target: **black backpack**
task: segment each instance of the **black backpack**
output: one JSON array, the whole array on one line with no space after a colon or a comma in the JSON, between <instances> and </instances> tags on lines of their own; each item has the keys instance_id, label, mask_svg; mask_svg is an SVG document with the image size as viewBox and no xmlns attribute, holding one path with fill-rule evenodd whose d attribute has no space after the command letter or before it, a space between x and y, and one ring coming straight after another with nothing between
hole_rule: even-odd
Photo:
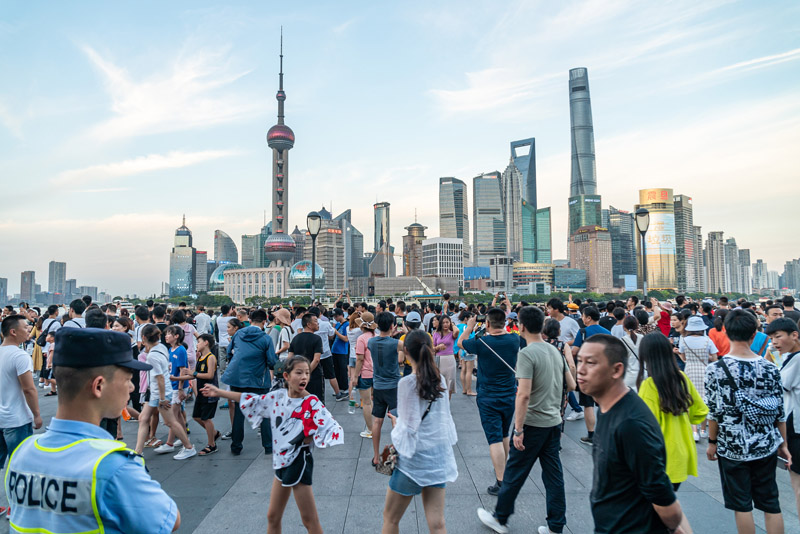
<instances>
[{"instance_id":1,"label":"black backpack","mask_svg":"<svg viewBox=\"0 0 800 534\"><path fill-rule=\"evenodd\" d=\"M51 329L53 325L59 321L57 319L53 319L51 323L48 325L47 329L38 336L36 340L36 344L43 347L47 344L46 340L47 336Z\"/></svg>"}]
</instances>

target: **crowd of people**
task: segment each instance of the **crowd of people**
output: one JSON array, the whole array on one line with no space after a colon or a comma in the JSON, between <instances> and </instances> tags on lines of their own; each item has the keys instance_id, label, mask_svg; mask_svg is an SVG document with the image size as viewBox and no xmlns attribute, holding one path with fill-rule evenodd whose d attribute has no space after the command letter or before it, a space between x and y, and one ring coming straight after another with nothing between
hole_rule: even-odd
<instances>
[{"instance_id":1,"label":"crowd of people","mask_svg":"<svg viewBox=\"0 0 800 534\"><path fill-rule=\"evenodd\" d=\"M0 468L16 449L5 484L10 503L2 512L20 532L38 517L17 497L22 463L35 455L23 444L42 424L37 387L58 398L59 412L44 435L67 431L61 416L73 415L78 400L101 429L81 430L94 438L123 439L121 419L138 419L138 431L131 458L140 458L145 448L183 461L220 452L220 440L230 440L230 455L242 454L246 420L258 433L275 472L267 515L268 532L280 532L281 519L292 492L307 532L322 533L325 519L318 516L313 494L313 449L342 445L345 433L325 405L346 401L349 416L360 410L365 423L359 437L371 440L375 472L389 476L382 531L394 534L413 496L421 494L430 533L444 533L445 487L459 476L453 451L458 437L449 406L456 392L475 399L494 474L485 491L498 497L495 509L478 509L478 520L496 533L505 533L518 495L537 460L546 494L545 522L538 534L562 533L568 520L560 446L566 423L582 420L587 432L579 441L592 449L594 472L590 503L597 533L693 532L676 496L680 484L698 474L698 443L706 442L706 460L717 463L725 508L733 511L738 533L755 533L753 508L763 511L768 534L784 531L775 469L787 469L800 513L800 441L792 413L800 398L800 315L791 296L762 303L708 299L698 302L680 295L671 302L652 299L601 302L551 299L545 305L512 302L502 293L484 304L459 303L447 294L437 303L351 302L343 293L330 309L322 305L262 308L167 306L150 301L131 310L78 298L66 307L3 309L0 358ZM116 350L114 364L127 372L112 406L96 407L104 382L114 383L102 370L114 346ZM106 531L145 524L104 503ZM170 531L181 523L174 501L169 499L150 519ZM197 452L189 439L191 418L205 431L206 446ZM231 423L215 428L217 409L228 410ZM390 447L381 435L386 417L391 421ZM101 521L99 502L83 511ZM167 436L157 436L160 420L169 428ZM40 499L46 501L48 482L43 477Z\"/></svg>"}]
</instances>

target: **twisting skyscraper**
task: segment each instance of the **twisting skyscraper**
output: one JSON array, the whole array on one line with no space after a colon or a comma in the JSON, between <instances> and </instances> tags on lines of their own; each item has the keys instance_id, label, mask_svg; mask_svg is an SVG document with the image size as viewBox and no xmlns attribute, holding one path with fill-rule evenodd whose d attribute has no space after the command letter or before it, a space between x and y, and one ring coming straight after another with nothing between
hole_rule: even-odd
<instances>
[{"instance_id":1,"label":"twisting skyscraper","mask_svg":"<svg viewBox=\"0 0 800 534\"><path fill-rule=\"evenodd\" d=\"M283 73L282 34L281 36L279 86L276 96L278 103L278 123L270 128L267 134L267 142L273 153L272 186L272 234L265 243L265 256L272 265L288 264L294 260L296 245L294 239L286 233L288 209L288 154L295 141L295 136L291 128L284 124L284 103L286 96L283 87Z\"/></svg>"},{"instance_id":2,"label":"twisting skyscraper","mask_svg":"<svg viewBox=\"0 0 800 534\"><path fill-rule=\"evenodd\" d=\"M571 132L571 177L569 207L569 232L571 236L581 226L601 225L601 200L597 190L593 126L587 68L574 68L569 71L569 89Z\"/></svg>"}]
</instances>

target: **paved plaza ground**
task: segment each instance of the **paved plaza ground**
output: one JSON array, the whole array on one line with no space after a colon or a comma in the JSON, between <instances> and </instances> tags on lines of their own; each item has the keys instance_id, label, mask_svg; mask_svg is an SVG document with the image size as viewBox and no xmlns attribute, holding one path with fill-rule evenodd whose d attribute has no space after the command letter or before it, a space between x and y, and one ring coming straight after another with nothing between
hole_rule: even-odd
<instances>
[{"instance_id":1,"label":"paved plaza ground","mask_svg":"<svg viewBox=\"0 0 800 534\"><path fill-rule=\"evenodd\" d=\"M265 533L266 515L272 478L271 457L265 455L256 431L247 428L243 453L235 458L229 451L230 441L220 441L220 451L209 457L197 457L181 462L173 460L171 455L157 456L148 448L145 456L150 473L176 501L182 514L181 532L204 534L233 533ZM329 408L345 430L345 444L324 450L314 449L314 491L322 524L326 533L349 534L372 534L380 532L388 477L378 474L371 468L372 443L358 436L364 425L361 413L347 414L347 402L335 402L329 397ZM460 534L489 533L478 521L475 510L480 506L493 507L496 499L485 492L493 480L493 472L474 397L466 397L459 392L452 399L452 412L458 433L458 442L454 449L459 473L458 479L447 487L446 518L448 532ZM593 525L589 503L592 475L591 449L577 441L586 432L583 421L568 423L562 442L562 458L567 496L567 533L592 533ZM683 483L678 495L696 533L735 534L733 513L723 509L717 466L705 460L705 444L698 446L700 476ZM515 513L510 520L511 532L529 534L545 522L545 500L540 469L536 466L517 501ZM800 534L800 528L787 472L780 471L778 477L787 533ZM401 523L401 534L428 533L421 501L418 496L412 502ZM288 534L305 533L294 502L290 499L283 523L283 533ZM45 423L55 414L56 399L39 397ZM192 421L190 437L198 450L206 444L205 433ZM224 432L230 428L228 410L218 410L214 423ZM133 447L137 426L135 422L123 423L125 441ZM763 514L756 512L757 532L763 532ZM388 442L390 426L387 419L383 442ZM5 533L9 524L0 520L0 532ZM160 426L159 437L166 438L166 427Z\"/></svg>"}]
</instances>

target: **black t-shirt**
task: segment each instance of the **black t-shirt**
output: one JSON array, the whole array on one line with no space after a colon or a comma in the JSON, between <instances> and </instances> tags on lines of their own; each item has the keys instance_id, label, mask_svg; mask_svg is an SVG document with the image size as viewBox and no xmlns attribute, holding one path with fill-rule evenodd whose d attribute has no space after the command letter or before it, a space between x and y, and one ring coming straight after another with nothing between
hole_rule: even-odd
<instances>
[{"instance_id":1,"label":"black t-shirt","mask_svg":"<svg viewBox=\"0 0 800 534\"><path fill-rule=\"evenodd\" d=\"M323 344L321 338L314 333L308 332L301 332L294 336L290 343L289 352L293 354L305 356L312 363L315 354L323 352ZM321 366L318 365L311 373L322 372Z\"/></svg>"},{"instance_id":2,"label":"black t-shirt","mask_svg":"<svg viewBox=\"0 0 800 534\"><path fill-rule=\"evenodd\" d=\"M791 319L796 322L800 321L800 311L799 311L792 309L785 309L784 312L784 316Z\"/></svg>"},{"instance_id":3,"label":"black t-shirt","mask_svg":"<svg viewBox=\"0 0 800 534\"><path fill-rule=\"evenodd\" d=\"M606 329L610 331L613 326L616 325L617 321L612 315L607 315L599 319L599 325Z\"/></svg>"},{"instance_id":4,"label":"black t-shirt","mask_svg":"<svg viewBox=\"0 0 800 534\"><path fill-rule=\"evenodd\" d=\"M478 394L482 396L514 396L516 392L516 379L513 370L516 366L517 358L520 347L521 337L516 334L503 334L501 335L485 335L481 337L464 340L462 344L466 352L470 354L477 354L478 365L477 388ZM499 360L498 355L505 363Z\"/></svg>"},{"instance_id":5,"label":"black t-shirt","mask_svg":"<svg viewBox=\"0 0 800 534\"><path fill-rule=\"evenodd\" d=\"M198 358L196 362L195 371L199 374L204 374L208 372L209 368L209 360L212 354L210 353L204 357ZM211 384L218 387L219 386L218 379L218 369L215 365L215 370L212 379L206 379L196 378L198 391L200 390L207 384ZM206 397L200 394L197 398L198 401L205 399L205 402L215 402L219 399L216 397Z\"/></svg>"},{"instance_id":6,"label":"black t-shirt","mask_svg":"<svg viewBox=\"0 0 800 534\"><path fill-rule=\"evenodd\" d=\"M676 500L672 485L665 471L665 447L661 430L651 411L635 392L630 391L606 413L598 412L593 442L593 457L594 463L593 486L590 499L596 534L647 534L668 532L652 505L669 506Z\"/></svg>"}]
</instances>

